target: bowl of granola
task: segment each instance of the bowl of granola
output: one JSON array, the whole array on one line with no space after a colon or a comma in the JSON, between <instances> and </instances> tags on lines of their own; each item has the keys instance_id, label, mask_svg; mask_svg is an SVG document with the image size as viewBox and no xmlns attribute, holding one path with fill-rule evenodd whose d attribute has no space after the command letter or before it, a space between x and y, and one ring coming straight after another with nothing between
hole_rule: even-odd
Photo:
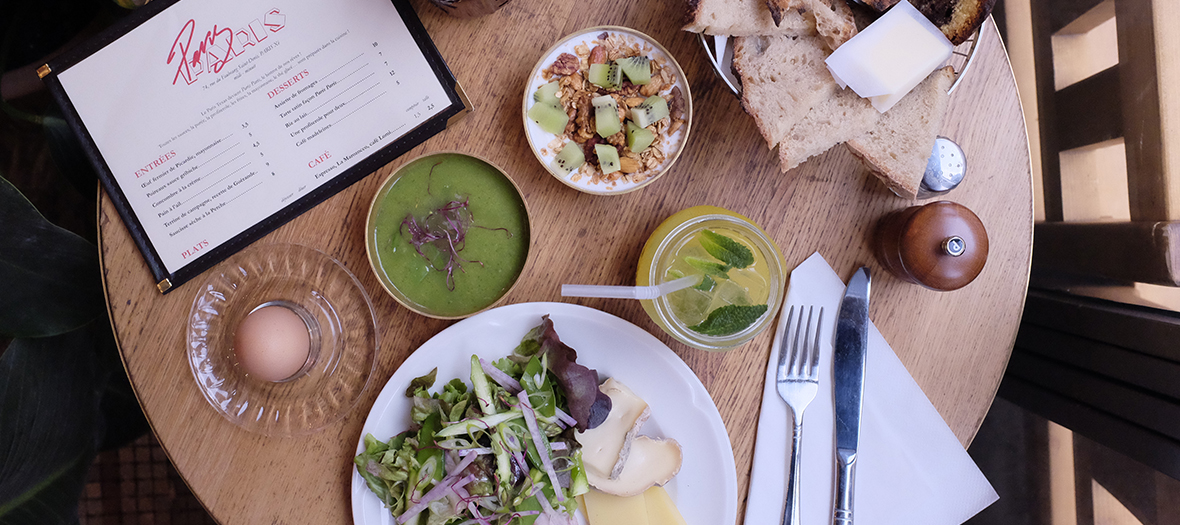
<instances>
[{"instance_id":1,"label":"bowl of granola","mask_svg":"<svg viewBox=\"0 0 1180 525\"><path fill-rule=\"evenodd\" d=\"M553 176L567 185L584 192L601 195L623 194L646 186L668 171L682 152L691 127L692 105L689 87L682 69L666 49L647 35L632 29L614 26L597 26L565 36L543 54L526 83L523 100L523 117L526 136L535 155Z\"/></svg>"}]
</instances>

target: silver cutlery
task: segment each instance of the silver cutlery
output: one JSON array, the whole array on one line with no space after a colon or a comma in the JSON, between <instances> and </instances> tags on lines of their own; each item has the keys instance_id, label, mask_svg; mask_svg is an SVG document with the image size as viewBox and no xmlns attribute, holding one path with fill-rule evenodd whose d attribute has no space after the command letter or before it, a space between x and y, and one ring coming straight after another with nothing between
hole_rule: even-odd
<instances>
[{"instance_id":1,"label":"silver cutlery","mask_svg":"<svg viewBox=\"0 0 1180 525\"><path fill-rule=\"evenodd\" d=\"M804 307L792 306L786 319L781 321L777 328L772 348L778 347L778 363L776 377L777 392L791 410L793 419L792 450L788 467L788 481L782 521L783 525L794 525L799 523L799 491L800 453L804 411L818 392L819 335L823 316L823 307L819 308L817 316L814 305L806 308L806 325L804 325ZM795 321L796 308L799 315Z\"/></svg>"},{"instance_id":2,"label":"silver cutlery","mask_svg":"<svg viewBox=\"0 0 1180 525\"><path fill-rule=\"evenodd\" d=\"M870 279L868 268L862 267L852 276L842 300L837 322L833 358L833 375L836 441L836 488L833 521L834 525L851 525L853 521L853 494L860 425L866 358Z\"/></svg>"}]
</instances>

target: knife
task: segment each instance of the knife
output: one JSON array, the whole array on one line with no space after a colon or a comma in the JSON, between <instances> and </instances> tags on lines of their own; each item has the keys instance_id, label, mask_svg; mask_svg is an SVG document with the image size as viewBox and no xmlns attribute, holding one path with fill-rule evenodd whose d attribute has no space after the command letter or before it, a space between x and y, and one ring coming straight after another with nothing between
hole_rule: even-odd
<instances>
[{"instance_id":1,"label":"knife","mask_svg":"<svg viewBox=\"0 0 1180 525\"><path fill-rule=\"evenodd\" d=\"M841 303L836 329L833 364L836 447L836 488L833 521L834 525L851 525L853 521L853 493L860 426L868 333L868 318L870 277L868 267L862 267L851 278Z\"/></svg>"}]
</instances>

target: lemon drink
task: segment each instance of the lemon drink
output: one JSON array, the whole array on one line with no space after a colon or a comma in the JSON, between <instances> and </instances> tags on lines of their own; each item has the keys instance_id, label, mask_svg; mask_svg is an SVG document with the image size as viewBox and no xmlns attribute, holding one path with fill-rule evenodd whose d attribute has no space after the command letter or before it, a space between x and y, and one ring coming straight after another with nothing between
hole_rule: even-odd
<instances>
[{"instance_id":1,"label":"lemon drink","mask_svg":"<svg viewBox=\"0 0 1180 525\"><path fill-rule=\"evenodd\" d=\"M706 335L720 336L733 334L746 329L766 312L770 288L769 268L763 255L737 230L722 226L702 229L686 237L676 246L663 273L664 281L691 275L702 275L701 282L697 286L672 293L667 299L673 316L691 330Z\"/></svg>"}]
</instances>

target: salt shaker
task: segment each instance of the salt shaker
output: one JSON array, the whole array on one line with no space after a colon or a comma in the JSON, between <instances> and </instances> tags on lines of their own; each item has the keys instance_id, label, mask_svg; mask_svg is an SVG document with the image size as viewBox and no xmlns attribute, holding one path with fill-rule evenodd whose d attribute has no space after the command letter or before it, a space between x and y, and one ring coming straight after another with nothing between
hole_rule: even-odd
<instances>
[{"instance_id":1,"label":"salt shaker","mask_svg":"<svg viewBox=\"0 0 1180 525\"><path fill-rule=\"evenodd\" d=\"M945 194L959 185L965 176L966 168L966 157L962 149L957 143L946 137L938 136L936 140L930 156L917 193L917 199L926 199Z\"/></svg>"},{"instance_id":2,"label":"salt shaker","mask_svg":"<svg viewBox=\"0 0 1180 525\"><path fill-rule=\"evenodd\" d=\"M985 265L988 251L988 238L983 224L971 210L957 203L946 201L939 201L900 210L884 217L878 225L873 242L876 257L886 270L901 279L938 291L950 291L964 287L977 277Z\"/></svg>"}]
</instances>

